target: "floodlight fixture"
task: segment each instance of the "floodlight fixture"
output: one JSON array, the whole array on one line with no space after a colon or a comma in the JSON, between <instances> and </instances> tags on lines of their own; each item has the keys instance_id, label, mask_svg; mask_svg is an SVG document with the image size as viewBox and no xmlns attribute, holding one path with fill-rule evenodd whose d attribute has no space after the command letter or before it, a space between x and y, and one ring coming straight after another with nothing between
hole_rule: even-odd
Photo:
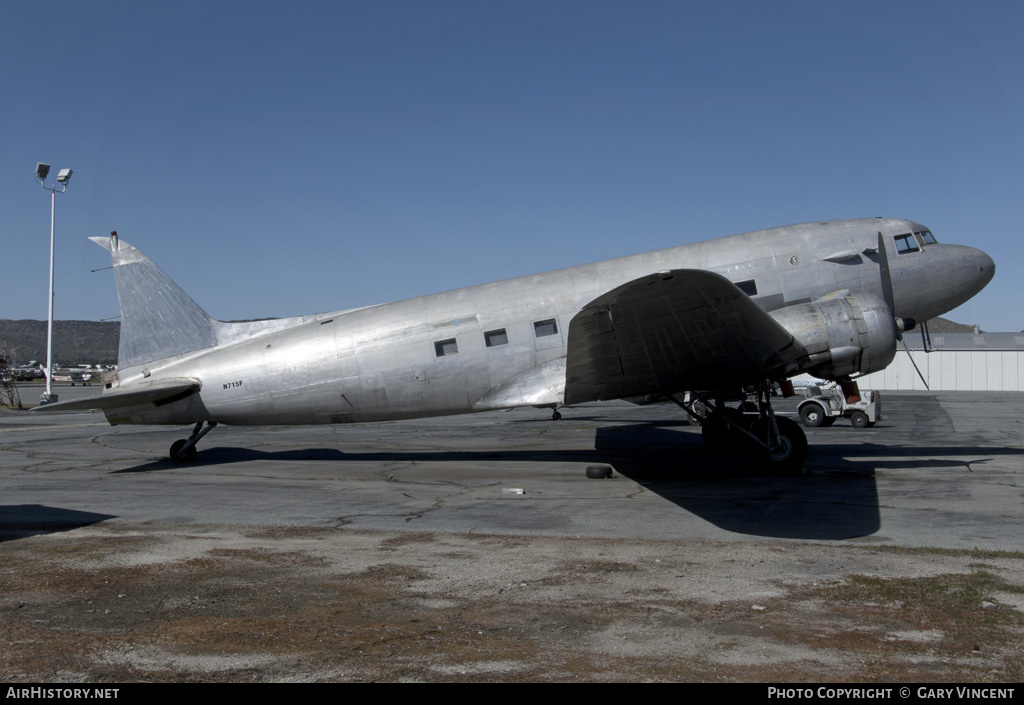
<instances>
[{"instance_id":1,"label":"floodlight fixture","mask_svg":"<svg viewBox=\"0 0 1024 705\"><path fill-rule=\"evenodd\" d=\"M49 276L47 340L46 390L41 396L40 404L54 403L58 401L57 395L52 393L53 364L52 359L54 280L54 221L55 197L57 193L64 193L67 189L69 180L72 175L72 169L68 168L59 170L57 179L48 186L45 181L50 171L50 164L38 162L36 166L35 176L43 188L51 192L50 261Z\"/></svg>"}]
</instances>

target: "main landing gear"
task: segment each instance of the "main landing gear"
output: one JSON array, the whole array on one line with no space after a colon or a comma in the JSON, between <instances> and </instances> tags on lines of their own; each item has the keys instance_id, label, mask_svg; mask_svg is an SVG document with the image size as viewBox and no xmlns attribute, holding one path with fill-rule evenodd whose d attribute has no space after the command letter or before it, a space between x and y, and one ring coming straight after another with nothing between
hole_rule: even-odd
<instances>
[{"instance_id":1,"label":"main landing gear","mask_svg":"<svg viewBox=\"0 0 1024 705\"><path fill-rule=\"evenodd\" d=\"M534 404L534 408L543 409L552 409L552 420L557 421L562 418L562 414L558 411L557 404L551 403L553 404L535 405Z\"/></svg>"},{"instance_id":2,"label":"main landing gear","mask_svg":"<svg viewBox=\"0 0 1024 705\"><path fill-rule=\"evenodd\" d=\"M675 395L666 395L702 426L702 436L706 446L714 450L737 450L749 456L752 462L774 474L787 475L801 474L808 449L806 436L799 424L789 418L775 415L770 400L770 382L758 388L757 403L745 401L738 408L726 407L721 398L713 401L696 396L689 401L679 401Z\"/></svg>"},{"instance_id":3,"label":"main landing gear","mask_svg":"<svg viewBox=\"0 0 1024 705\"><path fill-rule=\"evenodd\" d=\"M191 435L188 439L181 439L174 442L170 447L169 456L171 461L177 463L189 463L194 461L197 454L196 443L212 429L217 426L217 422L206 422L200 421L195 426ZM204 428L204 423L207 424Z\"/></svg>"}]
</instances>

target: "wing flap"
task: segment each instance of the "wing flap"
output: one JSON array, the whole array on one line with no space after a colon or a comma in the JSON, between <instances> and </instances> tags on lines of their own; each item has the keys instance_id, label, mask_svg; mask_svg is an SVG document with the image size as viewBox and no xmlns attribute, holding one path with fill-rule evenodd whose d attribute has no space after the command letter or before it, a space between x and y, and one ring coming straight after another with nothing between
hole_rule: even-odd
<instances>
[{"instance_id":1,"label":"wing flap","mask_svg":"<svg viewBox=\"0 0 1024 705\"><path fill-rule=\"evenodd\" d=\"M569 323L565 404L687 390L704 391L733 388L759 380L801 354L792 335L731 282L719 274L703 270L674 270L641 277L602 295L585 306Z\"/></svg>"},{"instance_id":2,"label":"wing flap","mask_svg":"<svg viewBox=\"0 0 1024 705\"><path fill-rule=\"evenodd\" d=\"M38 412L88 410L108 410L129 407L149 403L160 404L184 398L198 391L201 387L199 380L191 378L174 378L141 383L126 389L107 392L95 397L55 403L37 407L31 411Z\"/></svg>"}]
</instances>

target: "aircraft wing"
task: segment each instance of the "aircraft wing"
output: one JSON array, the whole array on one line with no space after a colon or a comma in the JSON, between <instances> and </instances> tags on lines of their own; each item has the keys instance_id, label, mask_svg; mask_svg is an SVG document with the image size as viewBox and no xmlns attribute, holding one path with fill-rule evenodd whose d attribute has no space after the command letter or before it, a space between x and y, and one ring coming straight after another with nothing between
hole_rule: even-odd
<instances>
[{"instance_id":1,"label":"aircraft wing","mask_svg":"<svg viewBox=\"0 0 1024 705\"><path fill-rule=\"evenodd\" d=\"M681 269L657 273L628 282L589 302L569 323L565 397L565 404L630 397L659 392L704 391L732 388L759 381L796 358L803 352L790 333L724 276L704 270Z\"/></svg>"},{"instance_id":2,"label":"aircraft wing","mask_svg":"<svg viewBox=\"0 0 1024 705\"><path fill-rule=\"evenodd\" d=\"M158 405L187 397L200 389L200 381L192 378L172 378L140 383L123 390L116 390L94 397L50 404L37 407L31 410L37 412L87 410L109 410L151 403Z\"/></svg>"}]
</instances>

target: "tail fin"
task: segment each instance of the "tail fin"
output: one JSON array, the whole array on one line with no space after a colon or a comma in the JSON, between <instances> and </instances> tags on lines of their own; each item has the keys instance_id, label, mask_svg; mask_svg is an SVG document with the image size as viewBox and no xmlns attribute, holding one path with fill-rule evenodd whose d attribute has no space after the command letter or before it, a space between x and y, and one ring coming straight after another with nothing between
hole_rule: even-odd
<instances>
[{"instance_id":1,"label":"tail fin","mask_svg":"<svg viewBox=\"0 0 1024 705\"><path fill-rule=\"evenodd\" d=\"M89 239L110 251L114 272L121 313L118 367L123 369L216 345L215 321L143 253L131 245L118 239L115 232L109 237L93 237Z\"/></svg>"}]
</instances>

